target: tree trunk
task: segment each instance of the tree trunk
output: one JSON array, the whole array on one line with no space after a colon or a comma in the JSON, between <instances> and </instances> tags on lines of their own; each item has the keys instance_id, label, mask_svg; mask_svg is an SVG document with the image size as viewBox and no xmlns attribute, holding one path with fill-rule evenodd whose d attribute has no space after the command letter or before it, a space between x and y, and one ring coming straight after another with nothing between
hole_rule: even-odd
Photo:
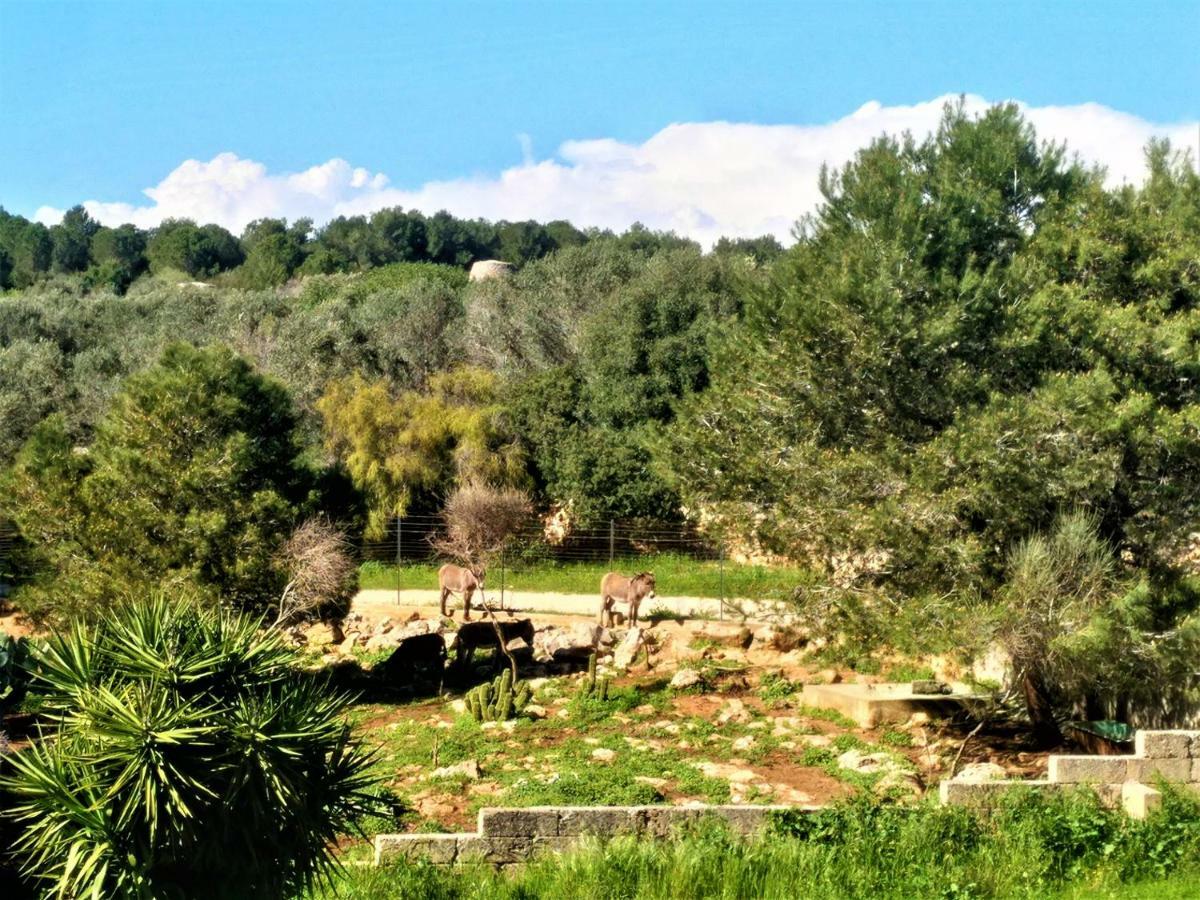
<instances>
[{"instance_id":1,"label":"tree trunk","mask_svg":"<svg viewBox=\"0 0 1200 900\"><path fill-rule=\"evenodd\" d=\"M1064 737L1054 717L1053 708L1048 689L1040 672L1033 668L1027 668L1022 678L1022 688L1033 731L1033 737L1038 746L1048 748L1060 745L1064 742Z\"/></svg>"}]
</instances>

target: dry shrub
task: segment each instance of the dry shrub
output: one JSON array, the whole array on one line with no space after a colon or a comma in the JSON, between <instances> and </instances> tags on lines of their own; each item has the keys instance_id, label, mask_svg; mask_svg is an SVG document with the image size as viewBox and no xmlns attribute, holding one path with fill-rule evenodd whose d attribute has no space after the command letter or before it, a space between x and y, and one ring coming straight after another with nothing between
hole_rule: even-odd
<instances>
[{"instance_id":1,"label":"dry shrub","mask_svg":"<svg viewBox=\"0 0 1200 900\"><path fill-rule=\"evenodd\" d=\"M288 580L279 600L276 625L281 626L335 609L341 610L355 587L355 567L351 545L344 533L322 517L307 519L298 527L280 550L279 560Z\"/></svg>"},{"instance_id":2,"label":"dry shrub","mask_svg":"<svg viewBox=\"0 0 1200 900\"><path fill-rule=\"evenodd\" d=\"M444 555L455 559L476 571L481 572L512 542L528 523L532 507L527 493L511 488L497 488L478 483L469 483L455 490L446 503L442 513L447 531L435 541L435 548Z\"/></svg>"}]
</instances>

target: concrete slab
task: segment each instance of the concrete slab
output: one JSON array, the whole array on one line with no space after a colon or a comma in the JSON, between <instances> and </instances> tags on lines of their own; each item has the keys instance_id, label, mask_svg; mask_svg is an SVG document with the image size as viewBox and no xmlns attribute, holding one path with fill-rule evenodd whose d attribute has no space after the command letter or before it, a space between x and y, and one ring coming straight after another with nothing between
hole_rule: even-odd
<instances>
[{"instance_id":1,"label":"concrete slab","mask_svg":"<svg viewBox=\"0 0 1200 900\"><path fill-rule=\"evenodd\" d=\"M910 683L886 683L882 684L841 684L805 685L802 693L804 702L810 706L838 711L866 729L885 723L901 723L907 721L914 713L923 712L932 716L945 717L959 711L965 701L986 701L989 695L959 691L946 695L914 694Z\"/></svg>"}]
</instances>

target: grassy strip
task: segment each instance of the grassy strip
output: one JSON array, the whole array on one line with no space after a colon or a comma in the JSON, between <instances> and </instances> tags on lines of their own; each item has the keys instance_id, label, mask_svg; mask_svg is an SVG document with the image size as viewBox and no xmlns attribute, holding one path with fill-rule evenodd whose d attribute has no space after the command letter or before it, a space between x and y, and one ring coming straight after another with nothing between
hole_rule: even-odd
<instances>
[{"instance_id":1,"label":"grassy strip","mask_svg":"<svg viewBox=\"0 0 1200 900\"><path fill-rule=\"evenodd\" d=\"M505 875L480 866L446 870L422 864L351 870L316 897L392 898L405 897L513 900L520 898L637 898L643 900L690 898L1059 898L1074 900L1192 897L1200 883L1200 804L1192 797L1169 795L1163 811L1144 822L1134 822L1084 796L1069 798L1015 794L990 818L930 803L911 808L857 801L811 816L795 816L781 821L775 834L743 841L716 827L698 828L669 843L620 838L603 845L592 842L562 856L544 858Z\"/></svg>"},{"instance_id":2,"label":"grassy strip","mask_svg":"<svg viewBox=\"0 0 1200 900\"><path fill-rule=\"evenodd\" d=\"M617 559L611 566L606 562L566 562L541 561L517 565L505 571L506 589L524 592L548 592L592 595L598 593L600 581L605 573L614 569L624 572L651 571L655 573L659 593L664 596L719 597L759 600L786 599L796 586L811 578L803 569L746 565L725 562L723 575L720 563L674 554L657 554ZM437 582L437 563L419 563L399 567L371 561L361 565L359 581L361 589L427 589L435 595ZM489 574L489 587L499 589L499 571Z\"/></svg>"}]
</instances>

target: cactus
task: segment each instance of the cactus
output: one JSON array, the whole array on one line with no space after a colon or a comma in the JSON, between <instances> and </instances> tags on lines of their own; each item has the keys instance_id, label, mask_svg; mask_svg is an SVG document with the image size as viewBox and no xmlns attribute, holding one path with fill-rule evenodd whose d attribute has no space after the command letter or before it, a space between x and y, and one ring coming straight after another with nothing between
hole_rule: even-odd
<instances>
[{"instance_id":1,"label":"cactus","mask_svg":"<svg viewBox=\"0 0 1200 900\"><path fill-rule=\"evenodd\" d=\"M580 686L577 696L581 699L598 699L602 701L608 701L610 679L606 677L597 679L597 657L594 652L589 657L587 674Z\"/></svg>"},{"instance_id":2,"label":"cactus","mask_svg":"<svg viewBox=\"0 0 1200 900\"><path fill-rule=\"evenodd\" d=\"M465 700L468 711L477 722L496 721L504 721L520 714L531 699L532 691L526 682L518 680L514 683L511 670L506 670L492 682L481 684L467 693Z\"/></svg>"}]
</instances>

